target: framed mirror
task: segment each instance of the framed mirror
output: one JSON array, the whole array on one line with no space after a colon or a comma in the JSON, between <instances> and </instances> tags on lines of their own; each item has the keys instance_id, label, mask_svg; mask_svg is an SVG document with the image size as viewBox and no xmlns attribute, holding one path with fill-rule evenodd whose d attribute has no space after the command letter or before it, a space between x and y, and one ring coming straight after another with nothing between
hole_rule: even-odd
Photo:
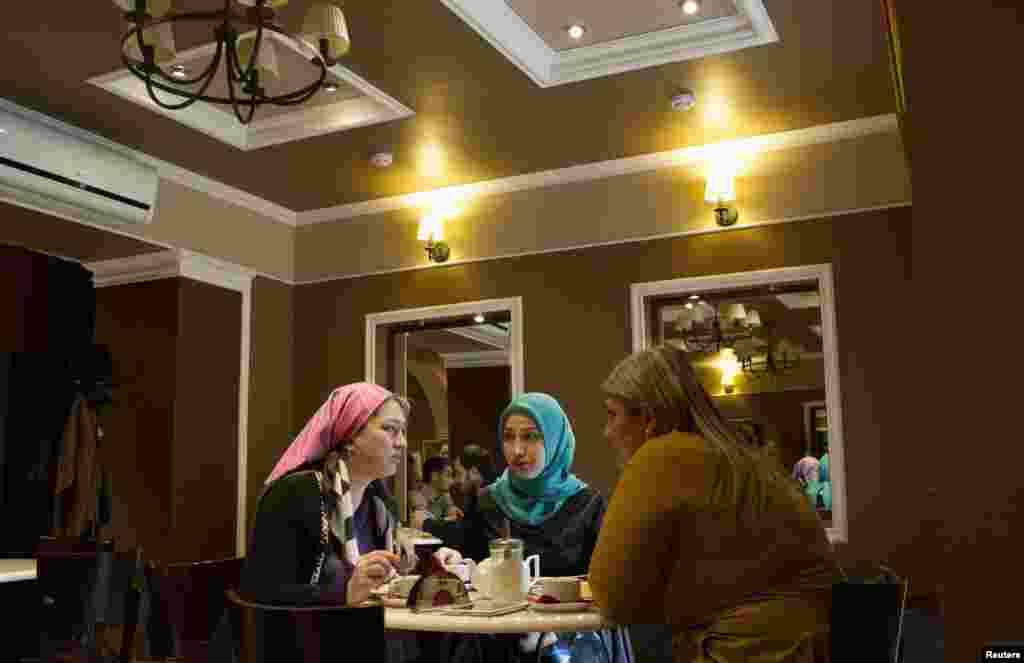
<instances>
[{"instance_id":1,"label":"framed mirror","mask_svg":"<svg viewBox=\"0 0 1024 663\"><path fill-rule=\"evenodd\" d=\"M501 411L523 388L522 302L520 298L507 298L374 313L366 316L365 374L367 379L413 400L413 408L407 425L408 462L402 464L390 487L397 500L403 520L408 518L412 491L430 492L422 473L424 463L431 458L445 457L453 467L465 444L476 444L490 450L496 462L503 458L498 447L497 423Z\"/></svg>"},{"instance_id":2,"label":"framed mirror","mask_svg":"<svg viewBox=\"0 0 1024 663\"><path fill-rule=\"evenodd\" d=\"M847 478L845 470L832 269L828 264L634 284L631 288L632 343L634 352L663 342L676 345L688 351L695 372L725 418L733 424L740 437L774 459L814 505L832 542L848 540L845 488Z\"/></svg>"}]
</instances>

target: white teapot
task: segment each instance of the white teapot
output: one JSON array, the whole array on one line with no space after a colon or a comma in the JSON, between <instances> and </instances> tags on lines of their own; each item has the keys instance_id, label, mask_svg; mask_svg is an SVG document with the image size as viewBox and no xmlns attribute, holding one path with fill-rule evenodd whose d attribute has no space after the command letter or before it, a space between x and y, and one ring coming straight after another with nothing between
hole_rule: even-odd
<instances>
[{"instance_id":1,"label":"white teapot","mask_svg":"<svg viewBox=\"0 0 1024 663\"><path fill-rule=\"evenodd\" d=\"M470 566L470 577L472 585L483 595L490 598L507 601L524 601L530 586L540 575L540 556L535 554L523 561L523 541L514 539L499 539L490 543L491 556L477 564Z\"/></svg>"}]
</instances>

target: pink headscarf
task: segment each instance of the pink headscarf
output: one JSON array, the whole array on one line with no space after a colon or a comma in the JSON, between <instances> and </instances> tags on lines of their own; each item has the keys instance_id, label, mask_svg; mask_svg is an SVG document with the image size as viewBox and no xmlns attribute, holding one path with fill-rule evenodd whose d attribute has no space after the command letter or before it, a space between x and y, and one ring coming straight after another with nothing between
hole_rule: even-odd
<instances>
[{"instance_id":1,"label":"pink headscarf","mask_svg":"<svg viewBox=\"0 0 1024 663\"><path fill-rule=\"evenodd\" d=\"M792 478L798 480L802 480L806 482L818 481L819 463L818 459L811 456L806 456L797 462L792 473Z\"/></svg>"},{"instance_id":2,"label":"pink headscarf","mask_svg":"<svg viewBox=\"0 0 1024 663\"><path fill-rule=\"evenodd\" d=\"M393 393L377 384L362 382L337 387L309 421L284 453L266 481L268 485L288 472L308 462L321 459L341 441L348 439L366 423L372 415Z\"/></svg>"}]
</instances>

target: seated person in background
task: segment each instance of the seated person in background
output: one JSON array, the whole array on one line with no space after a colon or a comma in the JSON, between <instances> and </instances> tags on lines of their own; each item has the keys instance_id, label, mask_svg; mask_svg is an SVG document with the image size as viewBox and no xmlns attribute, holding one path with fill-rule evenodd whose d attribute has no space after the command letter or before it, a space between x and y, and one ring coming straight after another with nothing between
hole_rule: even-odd
<instances>
[{"instance_id":1,"label":"seated person in background","mask_svg":"<svg viewBox=\"0 0 1024 663\"><path fill-rule=\"evenodd\" d=\"M355 605L367 599L373 589L385 583L396 571L399 556L394 553L393 537L397 527L392 500L381 480L394 474L403 457L409 402L375 384L357 383L336 388L287 449L268 478L258 504L240 590L243 597L258 603L288 605L341 604ZM389 636L389 659L405 660L415 655L408 647L416 643ZM280 634L264 634L266 645L276 645ZM439 551L438 555L446 562L451 551Z\"/></svg>"},{"instance_id":2,"label":"seated person in background","mask_svg":"<svg viewBox=\"0 0 1024 663\"><path fill-rule=\"evenodd\" d=\"M602 386L608 418L604 434L622 456L625 466L612 499L588 573L594 599L603 614L620 624L660 623L672 628L675 663L771 661L775 663L813 663L817 646L827 643L831 590L840 575L822 521L791 479L734 435L695 375L686 352L664 344L632 355L618 364Z\"/></svg>"},{"instance_id":3,"label":"seated person in background","mask_svg":"<svg viewBox=\"0 0 1024 663\"><path fill-rule=\"evenodd\" d=\"M512 537L524 541L524 558L538 553L542 576L577 576L586 574L606 509L606 498L571 473L575 449L575 438L570 421L557 401L544 393L526 393L515 398L500 416L499 425L503 452L509 467L504 474L481 491L478 499L459 522L442 522L422 510L414 515L414 525L440 538L445 543L478 562L489 556L489 541L505 537L506 524ZM611 655L611 663L627 663L633 659L628 636L622 629L601 631L601 638ZM537 647L535 636L530 647Z\"/></svg>"},{"instance_id":4,"label":"seated person in background","mask_svg":"<svg viewBox=\"0 0 1024 663\"><path fill-rule=\"evenodd\" d=\"M820 488L819 479L819 460L812 456L805 456L796 463L793 470L792 477L797 483L801 491L811 500L812 506L816 506L817 497Z\"/></svg>"},{"instance_id":5,"label":"seated person in background","mask_svg":"<svg viewBox=\"0 0 1024 663\"><path fill-rule=\"evenodd\" d=\"M464 446L457 463L463 468L465 475L463 486L463 493L468 500L474 500L479 497L483 489L496 481L499 476L492 459L490 452L477 444L472 444Z\"/></svg>"},{"instance_id":6,"label":"seated person in background","mask_svg":"<svg viewBox=\"0 0 1024 663\"><path fill-rule=\"evenodd\" d=\"M448 458L440 456L435 456L427 460L424 464L423 471L424 481L419 493L420 498L419 503L424 504L422 508L429 512L432 517L439 519L458 518L462 517L462 511L455 506L449 493L453 480L453 474Z\"/></svg>"}]
</instances>

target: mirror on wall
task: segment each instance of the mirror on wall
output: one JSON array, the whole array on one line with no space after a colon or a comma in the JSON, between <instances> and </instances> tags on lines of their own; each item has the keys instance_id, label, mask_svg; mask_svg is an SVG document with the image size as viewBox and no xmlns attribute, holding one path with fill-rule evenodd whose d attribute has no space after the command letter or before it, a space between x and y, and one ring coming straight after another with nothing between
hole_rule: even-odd
<instances>
[{"instance_id":1,"label":"mirror on wall","mask_svg":"<svg viewBox=\"0 0 1024 663\"><path fill-rule=\"evenodd\" d=\"M467 444L476 444L490 451L496 460L501 458L497 445L497 421L501 411L522 386L521 310L518 299L459 303L452 305L378 313L367 316L367 379L409 397L413 405L408 424L407 461L392 480L390 487L397 499L403 519L407 519L412 509L424 505L444 491L445 478L456 482L460 479L455 462ZM432 458L446 458L449 468L438 482L433 471L430 482L423 471L436 465ZM459 503L459 488L457 484L450 495Z\"/></svg>"},{"instance_id":2,"label":"mirror on wall","mask_svg":"<svg viewBox=\"0 0 1024 663\"><path fill-rule=\"evenodd\" d=\"M821 517L832 540L846 540L845 485L831 272L829 265L680 279L633 285L634 343L636 349L667 342L688 351L695 373L720 410L742 438L774 460L806 496Z\"/></svg>"}]
</instances>

